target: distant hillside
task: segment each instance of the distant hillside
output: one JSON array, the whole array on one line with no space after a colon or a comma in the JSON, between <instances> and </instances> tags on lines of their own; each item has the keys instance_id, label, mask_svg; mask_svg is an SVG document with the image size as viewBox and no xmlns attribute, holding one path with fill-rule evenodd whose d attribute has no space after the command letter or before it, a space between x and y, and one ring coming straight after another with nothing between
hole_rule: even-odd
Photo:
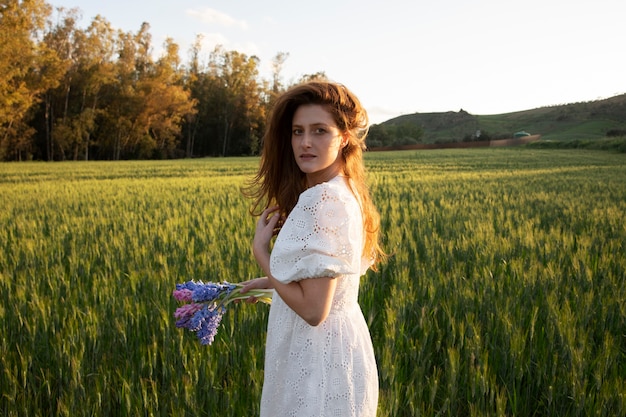
<instances>
[{"instance_id":1,"label":"distant hillside","mask_svg":"<svg viewBox=\"0 0 626 417\"><path fill-rule=\"evenodd\" d=\"M422 143L458 142L485 139L499 139L512 137L515 132L523 131L541 135L542 139L558 140L593 139L605 137L608 132L617 130L626 131L626 93L608 99L545 107L517 112L494 115L472 115L462 110L457 112L419 113L401 116L382 123L383 128L410 124L421 128L423 132ZM482 138L475 136L478 131Z\"/></svg>"}]
</instances>

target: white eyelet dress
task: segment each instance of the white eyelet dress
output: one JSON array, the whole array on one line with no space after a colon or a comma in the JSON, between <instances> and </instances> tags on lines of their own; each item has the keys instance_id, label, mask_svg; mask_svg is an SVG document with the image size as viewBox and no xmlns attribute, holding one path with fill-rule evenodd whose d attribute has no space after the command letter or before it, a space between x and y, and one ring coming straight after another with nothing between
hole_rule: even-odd
<instances>
[{"instance_id":1,"label":"white eyelet dress","mask_svg":"<svg viewBox=\"0 0 626 417\"><path fill-rule=\"evenodd\" d=\"M359 280L371 263L362 258L363 238L363 225L359 203L343 177L336 177L330 181L311 188L301 194L297 204L286 220L275 242L270 261L270 269L273 276L284 283L318 277L336 277L337 285L329 316L318 326L312 327L286 305L275 291L269 315L265 362L265 373L261 404L261 417L350 417L376 417L378 397L378 377L371 337L358 301Z\"/></svg>"}]
</instances>

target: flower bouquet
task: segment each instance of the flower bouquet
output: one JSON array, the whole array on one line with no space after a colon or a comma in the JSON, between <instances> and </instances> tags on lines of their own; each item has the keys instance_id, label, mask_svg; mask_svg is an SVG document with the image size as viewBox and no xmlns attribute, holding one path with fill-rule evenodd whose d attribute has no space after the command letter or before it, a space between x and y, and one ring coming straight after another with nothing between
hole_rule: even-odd
<instances>
[{"instance_id":1,"label":"flower bouquet","mask_svg":"<svg viewBox=\"0 0 626 417\"><path fill-rule=\"evenodd\" d=\"M218 283L211 282L205 283L198 281L188 281L188 282L176 285L173 295L176 300L185 304L176 309L174 316L177 320L175 327L184 328L196 333L202 345L210 345L213 341L227 307L231 302L255 297L259 301L271 304L273 289L260 289L250 290L244 294L240 293L243 284L234 284L226 282Z\"/></svg>"}]
</instances>

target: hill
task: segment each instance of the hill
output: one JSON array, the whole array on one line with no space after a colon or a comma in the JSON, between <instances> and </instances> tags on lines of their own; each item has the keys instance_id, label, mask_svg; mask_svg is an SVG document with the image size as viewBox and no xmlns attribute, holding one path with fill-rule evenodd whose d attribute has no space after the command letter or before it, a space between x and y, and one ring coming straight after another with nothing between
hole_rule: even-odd
<instances>
[{"instance_id":1,"label":"hill","mask_svg":"<svg viewBox=\"0 0 626 417\"><path fill-rule=\"evenodd\" d=\"M626 132L626 93L606 99L544 107L523 111L493 115L473 115L461 109L459 112L418 113L400 116L382 123L381 126L388 128L404 125L418 126L423 132L422 143L441 143L473 140L511 138L515 132L523 131L541 135L542 139L555 140L594 139L605 137L608 133L618 131ZM479 137L475 136L480 131Z\"/></svg>"}]
</instances>

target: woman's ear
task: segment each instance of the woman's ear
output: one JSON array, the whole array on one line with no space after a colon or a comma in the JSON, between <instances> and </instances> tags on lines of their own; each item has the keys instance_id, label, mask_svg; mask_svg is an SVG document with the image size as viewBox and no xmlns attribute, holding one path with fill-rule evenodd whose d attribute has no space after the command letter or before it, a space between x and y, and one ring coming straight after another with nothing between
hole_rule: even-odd
<instances>
[{"instance_id":1,"label":"woman's ear","mask_svg":"<svg viewBox=\"0 0 626 417\"><path fill-rule=\"evenodd\" d=\"M348 144L349 142L349 138L347 134L342 134L341 148L345 148Z\"/></svg>"}]
</instances>

